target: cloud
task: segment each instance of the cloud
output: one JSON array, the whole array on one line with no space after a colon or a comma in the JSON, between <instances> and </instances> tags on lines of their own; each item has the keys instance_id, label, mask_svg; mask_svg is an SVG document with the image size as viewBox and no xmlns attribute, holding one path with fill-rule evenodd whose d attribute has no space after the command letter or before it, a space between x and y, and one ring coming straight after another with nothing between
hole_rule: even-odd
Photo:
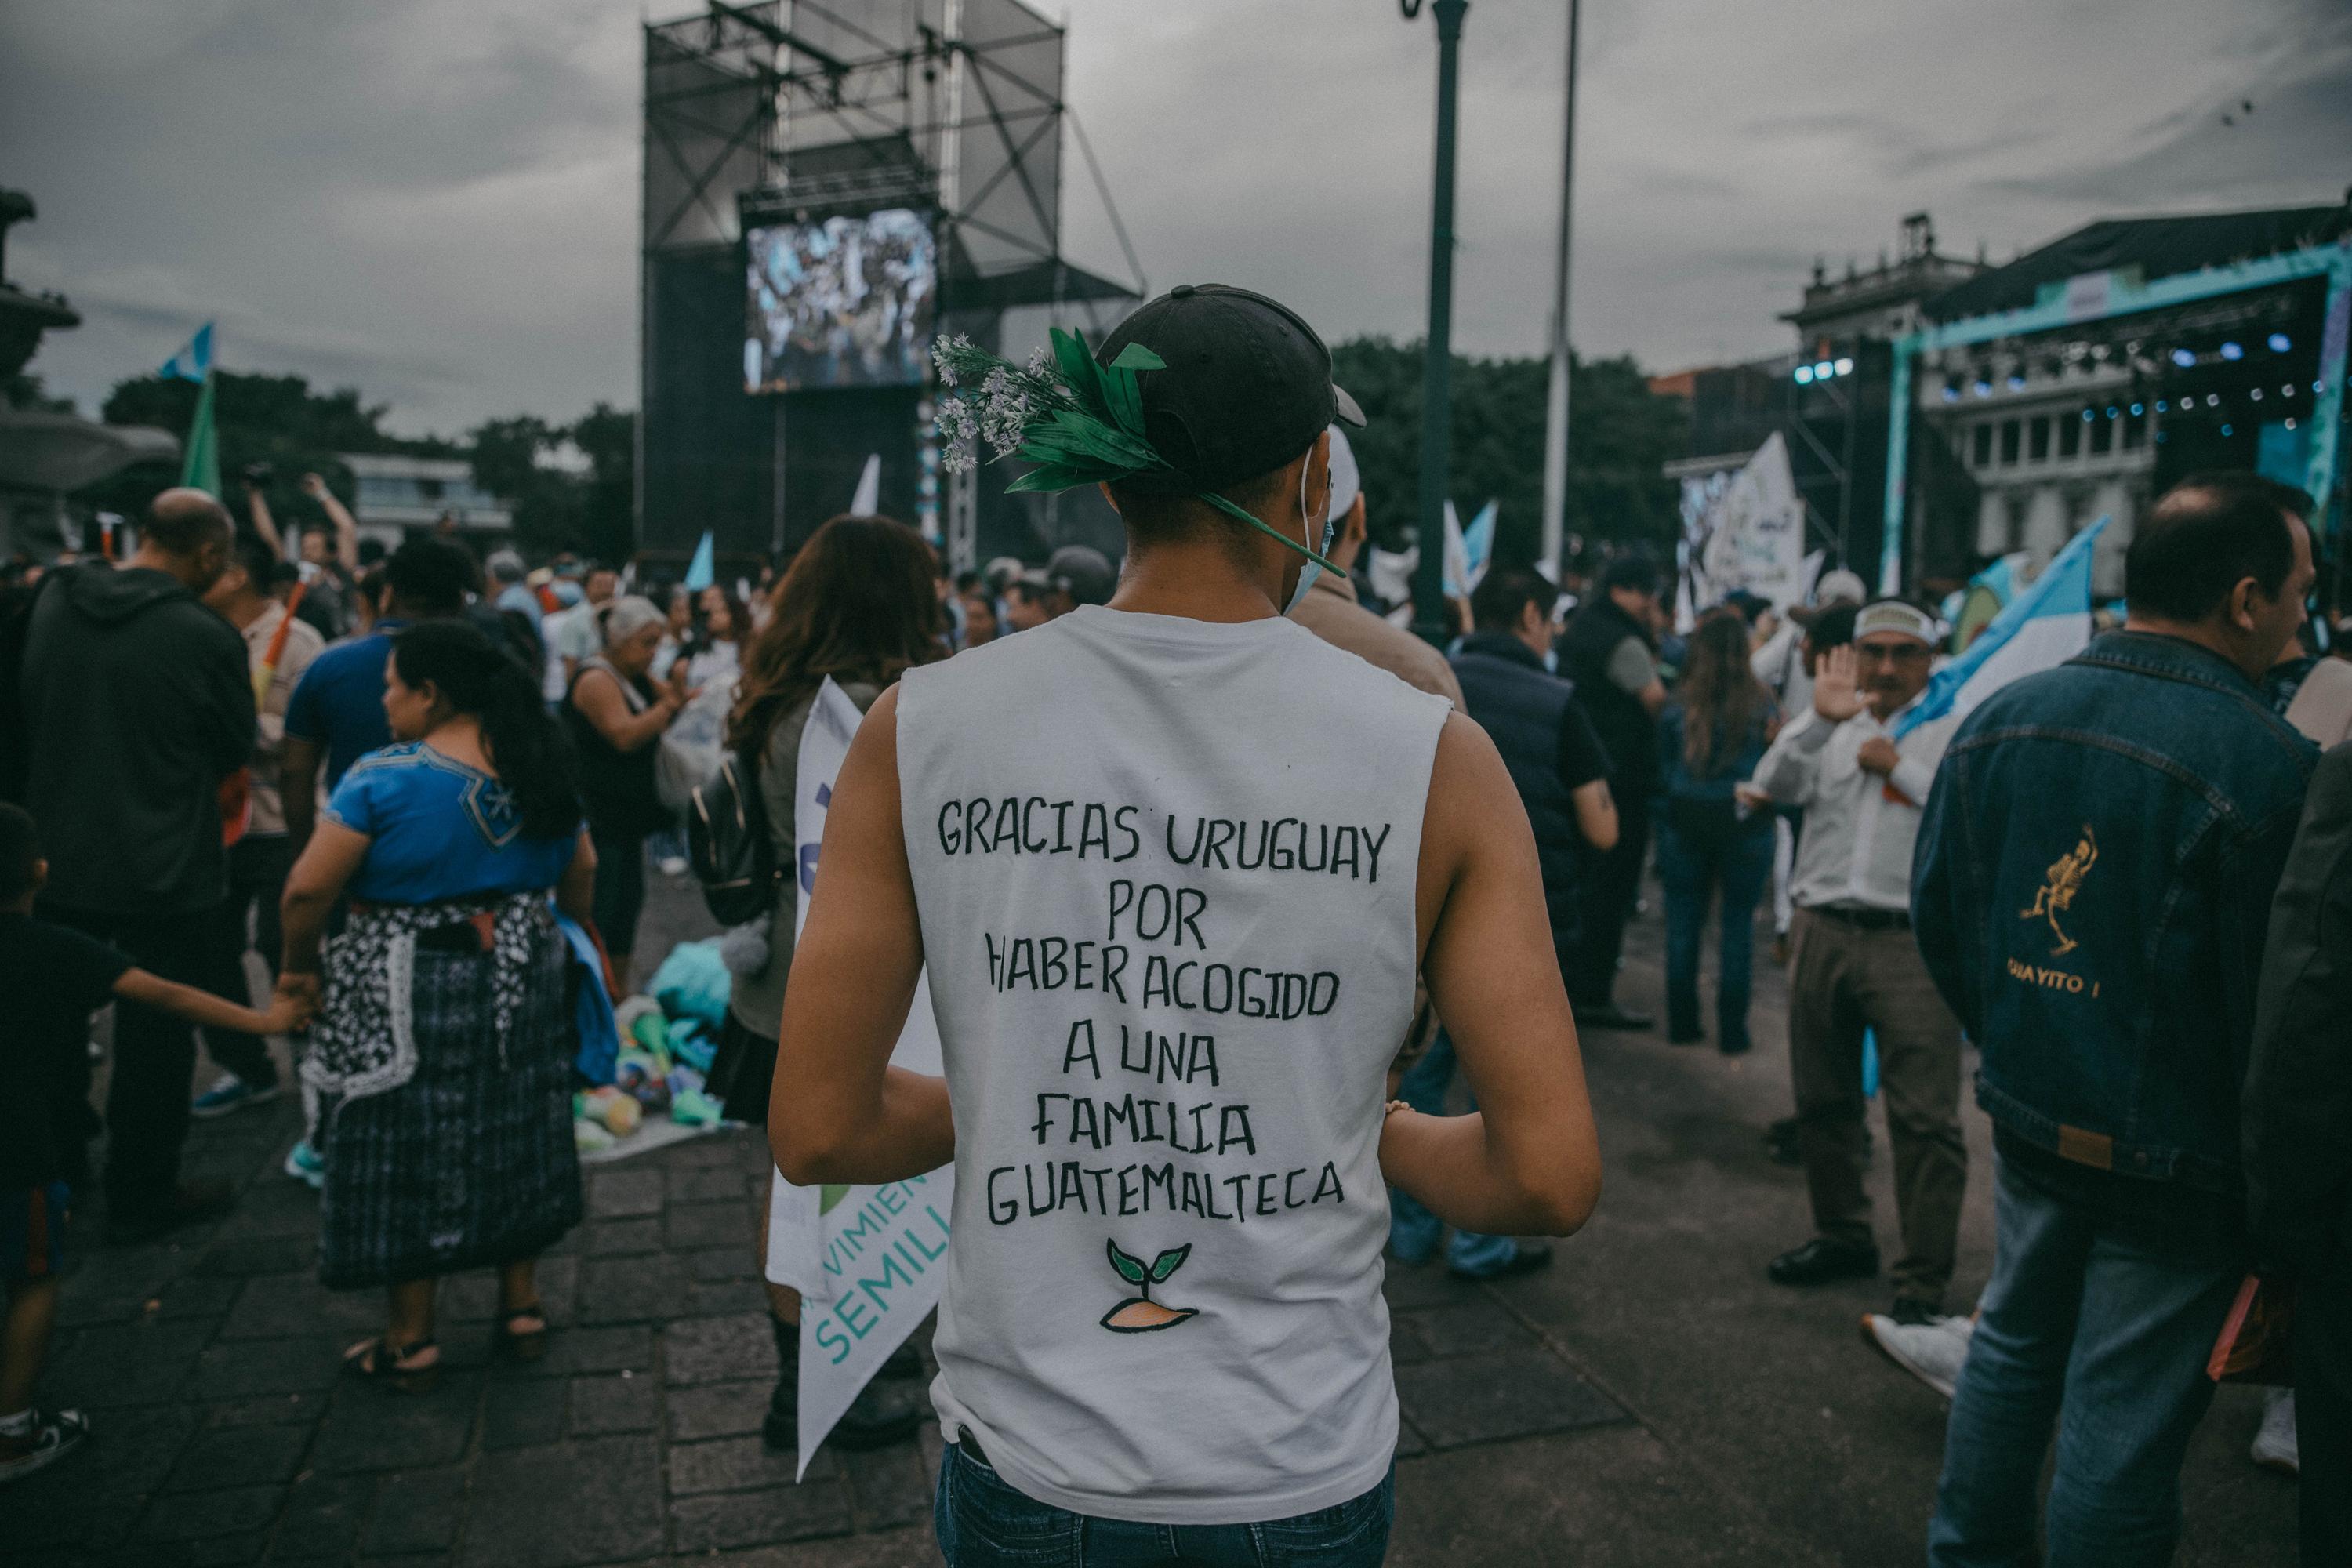
<instances>
[{"instance_id":1,"label":"cloud","mask_svg":"<svg viewBox=\"0 0 2352 1568\"><path fill-rule=\"evenodd\" d=\"M395 428L452 430L517 409L567 418L596 400L635 404L639 9L628 0L409 0L371 6L262 0L16 0L0 12L0 180L32 191L42 213L8 247L16 279L67 291L88 320L48 341L33 367L92 407L116 378L147 372L206 316L220 320L225 363L350 383L393 405ZM1705 0L1586 5L1579 130L1573 328L1586 353L1632 353L1656 369L1777 351L1814 255L1868 257L1891 241L1901 214L1929 208L1949 248L2012 252L2113 211L2336 200L2352 137L2352 32L2340 0L2107 0L1723 5ZM1254 284L1294 303L1328 334L1419 335L1426 302L1434 29L1360 0L1069 1L1068 102L1084 121L1153 285L1216 278ZM1546 339L1562 132L1563 6L1476 5L1463 38L1455 342L1473 353L1536 353ZM1065 247L1082 265L1122 276L1120 251L1074 144L1065 141ZM2237 128L2219 124L2220 108L2249 96L2258 110Z\"/></svg>"}]
</instances>

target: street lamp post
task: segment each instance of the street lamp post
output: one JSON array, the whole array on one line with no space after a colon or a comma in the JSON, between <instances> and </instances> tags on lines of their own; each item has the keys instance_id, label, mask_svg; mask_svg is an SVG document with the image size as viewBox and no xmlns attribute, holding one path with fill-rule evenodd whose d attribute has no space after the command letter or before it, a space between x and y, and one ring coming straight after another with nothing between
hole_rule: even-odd
<instances>
[{"instance_id":1,"label":"street lamp post","mask_svg":"<svg viewBox=\"0 0 2352 1568\"><path fill-rule=\"evenodd\" d=\"M1430 0L1439 40L1435 162L1419 498L1419 558L1412 585L1416 631L1430 642L1443 647L1456 631L1443 592L1444 510L1449 488L1450 407L1450 320L1452 290L1458 47L1469 0ZM1400 0L1407 19L1418 16L1422 0Z\"/></svg>"}]
</instances>

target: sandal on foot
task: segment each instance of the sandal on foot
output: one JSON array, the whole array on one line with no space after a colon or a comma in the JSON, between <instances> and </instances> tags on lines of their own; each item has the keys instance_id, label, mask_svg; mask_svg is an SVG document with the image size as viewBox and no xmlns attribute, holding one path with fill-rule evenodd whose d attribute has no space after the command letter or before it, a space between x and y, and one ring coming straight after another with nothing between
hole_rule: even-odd
<instances>
[{"instance_id":1,"label":"sandal on foot","mask_svg":"<svg viewBox=\"0 0 2352 1568\"><path fill-rule=\"evenodd\" d=\"M541 1304L532 1304L502 1311L494 1328L494 1351L515 1361L526 1362L538 1360L544 1355L547 1346L548 1325Z\"/></svg>"},{"instance_id":2,"label":"sandal on foot","mask_svg":"<svg viewBox=\"0 0 2352 1568\"><path fill-rule=\"evenodd\" d=\"M0 1487L16 1481L68 1456L85 1441L90 1433L85 1417L77 1410L35 1411L33 1431L24 1438L11 1439L0 1445Z\"/></svg>"},{"instance_id":3,"label":"sandal on foot","mask_svg":"<svg viewBox=\"0 0 2352 1568\"><path fill-rule=\"evenodd\" d=\"M436 1341L428 1338L394 1350L385 1336L378 1335L353 1346L343 1354L341 1373L361 1381L374 1383L401 1394L420 1394L429 1392L437 1382L442 1369ZM415 1357L432 1352L435 1359L420 1366L410 1364Z\"/></svg>"}]
</instances>

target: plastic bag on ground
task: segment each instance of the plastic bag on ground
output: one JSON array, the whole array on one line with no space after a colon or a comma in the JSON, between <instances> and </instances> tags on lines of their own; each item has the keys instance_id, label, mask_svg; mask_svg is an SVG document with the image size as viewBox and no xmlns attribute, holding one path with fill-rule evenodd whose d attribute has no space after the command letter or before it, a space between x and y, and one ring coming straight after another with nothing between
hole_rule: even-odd
<instances>
[{"instance_id":1,"label":"plastic bag on ground","mask_svg":"<svg viewBox=\"0 0 2352 1568\"><path fill-rule=\"evenodd\" d=\"M719 952L719 939L716 937L677 944L656 970L648 989L670 1017L696 1017L715 1027L724 1022L732 981Z\"/></svg>"}]
</instances>

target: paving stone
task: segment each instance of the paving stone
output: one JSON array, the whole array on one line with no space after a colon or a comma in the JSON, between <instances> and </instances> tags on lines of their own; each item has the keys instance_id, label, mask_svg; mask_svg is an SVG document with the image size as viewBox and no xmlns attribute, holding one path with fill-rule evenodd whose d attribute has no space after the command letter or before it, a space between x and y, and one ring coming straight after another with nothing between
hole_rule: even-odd
<instances>
[{"instance_id":1,"label":"paving stone","mask_svg":"<svg viewBox=\"0 0 2352 1568\"><path fill-rule=\"evenodd\" d=\"M737 1201L718 1203L672 1204L664 1216L666 1244L676 1250L733 1245L751 1250L756 1235L755 1215L748 1204Z\"/></svg>"},{"instance_id":2,"label":"paving stone","mask_svg":"<svg viewBox=\"0 0 2352 1568\"><path fill-rule=\"evenodd\" d=\"M316 1422L323 1416L329 1402L329 1394L321 1391L284 1394L265 1394L217 1403L208 1407L204 1423L207 1428L219 1429L248 1426Z\"/></svg>"},{"instance_id":3,"label":"paving stone","mask_svg":"<svg viewBox=\"0 0 2352 1568\"><path fill-rule=\"evenodd\" d=\"M745 1279L757 1281L760 1270L756 1252L748 1244L735 1247L723 1246L695 1250L685 1257L688 1270L696 1281L708 1283Z\"/></svg>"},{"instance_id":4,"label":"paving stone","mask_svg":"<svg viewBox=\"0 0 2352 1568\"><path fill-rule=\"evenodd\" d=\"M445 1551L454 1544L464 1513L466 1478L463 1468L454 1468L407 1470L385 1478L380 1487L362 1544L367 1556Z\"/></svg>"},{"instance_id":5,"label":"paving stone","mask_svg":"<svg viewBox=\"0 0 2352 1568\"><path fill-rule=\"evenodd\" d=\"M574 1378L571 1384L571 1431L576 1437L650 1429L658 1423L660 1386L656 1379L642 1373Z\"/></svg>"},{"instance_id":6,"label":"paving stone","mask_svg":"<svg viewBox=\"0 0 2352 1568\"><path fill-rule=\"evenodd\" d=\"M636 1255L660 1252L662 1246L661 1220L656 1216L609 1220L584 1226L583 1251L592 1258Z\"/></svg>"},{"instance_id":7,"label":"paving stone","mask_svg":"<svg viewBox=\"0 0 2352 1568\"><path fill-rule=\"evenodd\" d=\"M483 1407L484 1447L499 1450L555 1442L563 1436L570 1384L567 1380L552 1378L492 1380Z\"/></svg>"},{"instance_id":8,"label":"paving stone","mask_svg":"<svg viewBox=\"0 0 2352 1568\"><path fill-rule=\"evenodd\" d=\"M483 1383L478 1373L446 1373L428 1395L412 1396L355 1384L341 1391L322 1426L309 1461L320 1473L374 1471L454 1463L464 1454L471 1432Z\"/></svg>"},{"instance_id":9,"label":"paving stone","mask_svg":"<svg viewBox=\"0 0 2352 1568\"><path fill-rule=\"evenodd\" d=\"M670 1390L666 1400L668 1436L676 1442L760 1432L774 1386L773 1378L715 1384Z\"/></svg>"},{"instance_id":10,"label":"paving stone","mask_svg":"<svg viewBox=\"0 0 2352 1568\"><path fill-rule=\"evenodd\" d=\"M1408 1313L1419 1336L1433 1356L1444 1358L1533 1345L1536 1342L1518 1321L1491 1299L1482 1296Z\"/></svg>"},{"instance_id":11,"label":"paving stone","mask_svg":"<svg viewBox=\"0 0 2352 1568\"><path fill-rule=\"evenodd\" d=\"M1401 1417L1395 1456L1400 1460L1414 1458L1429 1451L1428 1444L1409 1417Z\"/></svg>"},{"instance_id":12,"label":"paving stone","mask_svg":"<svg viewBox=\"0 0 2352 1568\"><path fill-rule=\"evenodd\" d=\"M240 1286L236 1279L184 1275L168 1281L154 1298L156 1315L166 1321L191 1318L219 1318L229 1312Z\"/></svg>"},{"instance_id":13,"label":"paving stone","mask_svg":"<svg viewBox=\"0 0 2352 1568\"><path fill-rule=\"evenodd\" d=\"M670 1512L675 1548L681 1555L845 1533L851 1529L851 1513L846 1488L838 1481L775 1488L762 1491L681 1499L672 1503Z\"/></svg>"},{"instance_id":14,"label":"paving stone","mask_svg":"<svg viewBox=\"0 0 2352 1568\"><path fill-rule=\"evenodd\" d=\"M354 1340L383 1328L384 1307L382 1292L331 1291L319 1283L315 1273L306 1271L251 1278L244 1282L221 1329L222 1340L276 1339L329 1330L346 1332Z\"/></svg>"},{"instance_id":15,"label":"paving stone","mask_svg":"<svg viewBox=\"0 0 2352 1568\"><path fill-rule=\"evenodd\" d=\"M581 1282L577 1309L579 1321L588 1324L656 1321L674 1313L683 1299L686 1283L674 1276L664 1259L624 1258L588 1260Z\"/></svg>"},{"instance_id":16,"label":"paving stone","mask_svg":"<svg viewBox=\"0 0 2352 1568\"><path fill-rule=\"evenodd\" d=\"M689 1282L671 1315L681 1318L748 1315L767 1316L769 1299L761 1281L747 1278L710 1282Z\"/></svg>"},{"instance_id":17,"label":"paving stone","mask_svg":"<svg viewBox=\"0 0 2352 1568\"><path fill-rule=\"evenodd\" d=\"M1430 1359L1430 1347L1419 1326L1419 1313L1393 1312L1391 1318L1391 1358L1395 1365L1405 1365Z\"/></svg>"},{"instance_id":18,"label":"paving stone","mask_svg":"<svg viewBox=\"0 0 2352 1568\"><path fill-rule=\"evenodd\" d=\"M587 1373L630 1371L648 1373L655 1368L655 1331L646 1325L572 1328L551 1333L547 1354L537 1363L499 1363L492 1369L495 1377L566 1376Z\"/></svg>"},{"instance_id":19,"label":"paving stone","mask_svg":"<svg viewBox=\"0 0 2352 1568\"><path fill-rule=\"evenodd\" d=\"M193 1266L192 1272L202 1277L243 1278L289 1273L315 1267L318 1256L315 1231L310 1235L221 1240L206 1248Z\"/></svg>"},{"instance_id":20,"label":"paving stone","mask_svg":"<svg viewBox=\"0 0 2352 1568\"><path fill-rule=\"evenodd\" d=\"M121 1324L102 1324L76 1331L53 1359L44 1394L51 1402L70 1407L107 1407L157 1404L171 1398L184 1383L215 1331L216 1319L170 1322L151 1319Z\"/></svg>"},{"instance_id":21,"label":"paving stone","mask_svg":"<svg viewBox=\"0 0 2352 1568\"><path fill-rule=\"evenodd\" d=\"M267 1530L165 1544L142 1543L135 1549L142 1568L226 1568L255 1563L260 1556L268 1538Z\"/></svg>"},{"instance_id":22,"label":"paving stone","mask_svg":"<svg viewBox=\"0 0 2352 1568\"><path fill-rule=\"evenodd\" d=\"M1404 1407L1431 1447L1441 1449L1622 1421L1629 1417L1612 1401L1586 1384L1555 1355L1531 1347L1430 1362L1397 1369L1396 1379Z\"/></svg>"},{"instance_id":23,"label":"paving stone","mask_svg":"<svg viewBox=\"0 0 2352 1568\"><path fill-rule=\"evenodd\" d=\"M732 1162L720 1164L685 1167L669 1171L667 1179L667 1193L670 1205L740 1202L747 1198L745 1177Z\"/></svg>"},{"instance_id":24,"label":"paving stone","mask_svg":"<svg viewBox=\"0 0 2352 1568\"><path fill-rule=\"evenodd\" d=\"M839 1460L849 1479L856 1527L863 1531L906 1526L931 1517L934 1491L917 1445L902 1443L869 1452L842 1454Z\"/></svg>"},{"instance_id":25,"label":"paving stone","mask_svg":"<svg viewBox=\"0 0 2352 1568\"><path fill-rule=\"evenodd\" d=\"M587 1212L597 1219L660 1214L665 1203L664 1175L658 1168L644 1166L598 1171L588 1176Z\"/></svg>"},{"instance_id":26,"label":"paving stone","mask_svg":"<svg viewBox=\"0 0 2352 1568\"><path fill-rule=\"evenodd\" d=\"M77 1261L69 1257L66 1285L59 1302L57 1321L61 1328L76 1328L100 1322L133 1320L144 1315L147 1301L159 1297L189 1267L189 1258L161 1243L139 1247L94 1248ZM81 1239L80 1227L76 1227L75 1241Z\"/></svg>"},{"instance_id":27,"label":"paving stone","mask_svg":"<svg viewBox=\"0 0 2352 1568\"><path fill-rule=\"evenodd\" d=\"M137 1532L143 1541L181 1541L264 1529L276 1515L288 1492L280 1486L257 1486L184 1494L148 1508Z\"/></svg>"},{"instance_id":28,"label":"paving stone","mask_svg":"<svg viewBox=\"0 0 2352 1568\"><path fill-rule=\"evenodd\" d=\"M351 1551L373 1486L367 1478L310 1474L298 1480L289 1491L272 1543L273 1563L312 1558L341 1560Z\"/></svg>"},{"instance_id":29,"label":"paving stone","mask_svg":"<svg viewBox=\"0 0 2352 1568\"><path fill-rule=\"evenodd\" d=\"M669 1446L667 1452L669 1491L675 1496L763 1489L793 1481L796 1461L792 1452L771 1453L756 1435Z\"/></svg>"},{"instance_id":30,"label":"paving stone","mask_svg":"<svg viewBox=\"0 0 2352 1568\"><path fill-rule=\"evenodd\" d=\"M1388 1262L1382 1290L1392 1311L1405 1310L1458 1301L1477 1289L1473 1285L1451 1279L1439 1261L1408 1267Z\"/></svg>"},{"instance_id":31,"label":"paving stone","mask_svg":"<svg viewBox=\"0 0 2352 1568\"><path fill-rule=\"evenodd\" d=\"M201 1400L222 1401L258 1395L322 1391L335 1384L342 1352L352 1336L310 1336L226 1342L208 1346L198 1358L189 1391Z\"/></svg>"},{"instance_id":32,"label":"paving stone","mask_svg":"<svg viewBox=\"0 0 2352 1568\"><path fill-rule=\"evenodd\" d=\"M775 1349L765 1312L697 1319L670 1323L663 1331L667 1380L675 1386L751 1378L774 1379L777 1370Z\"/></svg>"},{"instance_id":33,"label":"paving stone","mask_svg":"<svg viewBox=\"0 0 2352 1568\"><path fill-rule=\"evenodd\" d=\"M281 1182L254 1183L240 1193L236 1208L223 1220L215 1236L218 1241L289 1237L299 1237L307 1243L314 1241L318 1229L319 1196L305 1185L289 1180ZM277 1163L284 1156L273 1141L268 1143L249 1143L236 1152L236 1164L247 1166L258 1163Z\"/></svg>"},{"instance_id":34,"label":"paving stone","mask_svg":"<svg viewBox=\"0 0 2352 1568\"><path fill-rule=\"evenodd\" d=\"M659 1552L664 1534L657 1445L649 1436L589 1439L483 1455L476 1463L459 1563L488 1568L559 1568L574 1563L608 1562Z\"/></svg>"},{"instance_id":35,"label":"paving stone","mask_svg":"<svg viewBox=\"0 0 2352 1568\"><path fill-rule=\"evenodd\" d=\"M292 1426L261 1426L201 1431L186 1446L163 1489L166 1493L242 1486L281 1485L293 1479L312 1435L307 1427Z\"/></svg>"}]
</instances>

